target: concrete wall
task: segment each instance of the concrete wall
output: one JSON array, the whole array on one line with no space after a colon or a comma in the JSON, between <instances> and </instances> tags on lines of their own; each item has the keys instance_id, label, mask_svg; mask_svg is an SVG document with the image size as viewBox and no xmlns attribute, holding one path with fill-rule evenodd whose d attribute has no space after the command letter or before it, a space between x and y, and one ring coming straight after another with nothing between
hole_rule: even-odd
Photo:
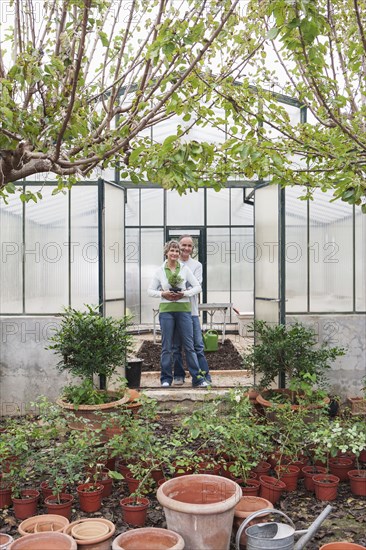
<instances>
[{"instance_id":1,"label":"concrete wall","mask_svg":"<svg viewBox=\"0 0 366 550\"><path fill-rule=\"evenodd\" d=\"M56 369L57 357L53 352L45 349L50 335L59 322L57 317L0 317L0 415L24 414L30 407L29 403L42 394L54 401L60 393L63 386L71 380L65 373L61 373ZM366 376L366 315L326 315L320 316L312 315L310 316L297 316L296 319L315 328L321 342L326 339L332 345L347 347L346 355L337 359L330 372L331 392L342 397L361 395L362 378ZM295 320L289 317L288 322Z\"/></svg>"},{"instance_id":2,"label":"concrete wall","mask_svg":"<svg viewBox=\"0 0 366 550\"><path fill-rule=\"evenodd\" d=\"M337 358L328 374L331 393L340 396L344 398L348 396L362 396L362 386L366 386L366 315L362 314L358 315L350 314L333 314L331 315L300 315L287 317L287 324L296 320L315 329L317 335L320 343L326 341L331 346L338 346L346 348L346 352L344 356Z\"/></svg>"}]
</instances>

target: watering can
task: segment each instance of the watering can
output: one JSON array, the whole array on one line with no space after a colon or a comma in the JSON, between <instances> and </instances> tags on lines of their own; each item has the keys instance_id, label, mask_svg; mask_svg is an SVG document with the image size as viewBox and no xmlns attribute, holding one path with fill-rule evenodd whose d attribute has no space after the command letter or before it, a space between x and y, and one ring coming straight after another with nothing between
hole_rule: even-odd
<instances>
[{"instance_id":1,"label":"watering can","mask_svg":"<svg viewBox=\"0 0 366 550\"><path fill-rule=\"evenodd\" d=\"M217 351L218 349L218 335L217 331L213 330L208 330L203 336L204 347L204 351L210 352L211 351Z\"/></svg>"},{"instance_id":2,"label":"watering can","mask_svg":"<svg viewBox=\"0 0 366 550\"><path fill-rule=\"evenodd\" d=\"M332 510L332 506L328 505L315 520L307 530L296 530L292 520L284 513L278 510L270 509L259 510L248 516L238 529L236 537L236 550L240 550L240 539L243 531L252 520L259 515L267 514L277 514L286 518L290 525L283 523L272 522L264 523L258 523L247 528L245 532L247 539L246 546L247 550L301 550L314 535L320 526ZM294 537L297 535L304 535L295 544Z\"/></svg>"}]
</instances>

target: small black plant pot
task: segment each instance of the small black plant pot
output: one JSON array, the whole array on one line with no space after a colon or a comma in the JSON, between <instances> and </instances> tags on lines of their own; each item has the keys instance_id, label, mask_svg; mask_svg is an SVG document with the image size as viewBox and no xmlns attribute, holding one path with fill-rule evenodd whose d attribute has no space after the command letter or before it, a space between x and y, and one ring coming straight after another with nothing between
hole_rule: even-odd
<instances>
[{"instance_id":1,"label":"small black plant pot","mask_svg":"<svg viewBox=\"0 0 366 550\"><path fill-rule=\"evenodd\" d=\"M127 386L130 388L139 388L141 383L141 373L142 369L143 359L137 358L133 358L128 360L125 370L125 376L127 380Z\"/></svg>"},{"instance_id":2,"label":"small black plant pot","mask_svg":"<svg viewBox=\"0 0 366 550\"><path fill-rule=\"evenodd\" d=\"M180 288L173 287L169 289L172 293L173 292L178 293L182 291L182 289Z\"/></svg>"}]
</instances>

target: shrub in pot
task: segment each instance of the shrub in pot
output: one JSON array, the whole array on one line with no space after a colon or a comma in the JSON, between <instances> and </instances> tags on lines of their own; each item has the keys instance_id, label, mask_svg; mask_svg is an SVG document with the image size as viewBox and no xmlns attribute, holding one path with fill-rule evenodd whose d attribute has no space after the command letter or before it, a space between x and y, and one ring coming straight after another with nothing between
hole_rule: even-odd
<instances>
[{"instance_id":1,"label":"shrub in pot","mask_svg":"<svg viewBox=\"0 0 366 550\"><path fill-rule=\"evenodd\" d=\"M330 363L345 353L345 349L338 347L330 347L325 343L319 346L316 337L315 330L300 323L288 325L281 324L277 325L268 323L264 321L256 321L247 327L250 332L254 332L258 341L249 352L243 356L243 367L251 369L255 376L262 375L259 384L262 389L269 388L281 373L285 374L290 392L291 403L300 402L306 405L323 400L326 394L322 391L314 392L315 385L320 391L325 387L326 379L326 370L330 368Z\"/></svg>"},{"instance_id":2,"label":"shrub in pot","mask_svg":"<svg viewBox=\"0 0 366 550\"><path fill-rule=\"evenodd\" d=\"M59 403L65 407L65 402L75 406L76 410L86 406L92 406L96 405L104 411L107 407L103 406L112 402L127 401L125 387L119 392L110 392L96 388L93 382L93 375L99 375L100 386L105 389L106 382L115 372L117 367L126 365L128 353L131 351L132 337L127 331L131 320L128 316L118 319L101 316L97 308L87 305L85 311L81 311L71 308L66 308L61 320L61 324L50 338L51 342L47 349L53 350L61 359L56 366L62 371L68 371L72 376L81 378L81 382L65 388ZM126 382L124 378L124 387Z\"/></svg>"}]
</instances>

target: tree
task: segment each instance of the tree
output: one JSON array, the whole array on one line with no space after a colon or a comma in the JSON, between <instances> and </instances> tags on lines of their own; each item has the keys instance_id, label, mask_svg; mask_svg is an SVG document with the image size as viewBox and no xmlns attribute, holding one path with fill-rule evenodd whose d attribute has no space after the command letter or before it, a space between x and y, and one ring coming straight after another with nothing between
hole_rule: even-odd
<instances>
[{"instance_id":1,"label":"tree","mask_svg":"<svg viewBox=\"0 0 366 550\"><path fill-rule=\"evenodd\" d=\"M272 41L272 48L263 47L263 64L239 87L226 80L220 90L221 104L232 117L232 136L225 144L231 172L241 173L248 177L256 176L283 185L300 185L306 188L305 197L311 197L314 188L334 189L334 196L352 204L362 205L362 210L366 213L366 7L364 0L262 0L258 12L258 34ZM297 100L299 105L307 108L308 120L301 124L292 122L285 106L277 101L281 94L286 94ZM257 98L255 103L248 99L253 92ZM272 91L281 92L277 96Z\"/></svg>"},{"instance_id":2,"label":"tree","mask_svg":"<svg viewBox=\"0 0 366 550\"><path fill-rule=\"evenodd\" d=\"M252 26L243 32L239 25L238 0L185 0L181 3L164 0L84 0L41 0L33 3L26 0L11 0L3 5L0 51L0 111L2 123L0 131L0 193L15 192L14 182L37 173L54 173L59 181L58 190L82 177L90 176L95 167L122 166L134 182L150 179L168 187L183 188L187 185L197 186L202 179L202 166L213 163L214 146L187 140L184 147L184 171L169 161L182 130L178 126L176 135L168 137L163 144L151 144L147 129L176 115L180 115L182 124L200 124L212 109L212 89L225 78L240 78L243 69L264 39L254 39ZM35 194L22 195L23 200L38 200ZM252 17L248 9L248 21Z\"/></svg>"}]
</instances>

